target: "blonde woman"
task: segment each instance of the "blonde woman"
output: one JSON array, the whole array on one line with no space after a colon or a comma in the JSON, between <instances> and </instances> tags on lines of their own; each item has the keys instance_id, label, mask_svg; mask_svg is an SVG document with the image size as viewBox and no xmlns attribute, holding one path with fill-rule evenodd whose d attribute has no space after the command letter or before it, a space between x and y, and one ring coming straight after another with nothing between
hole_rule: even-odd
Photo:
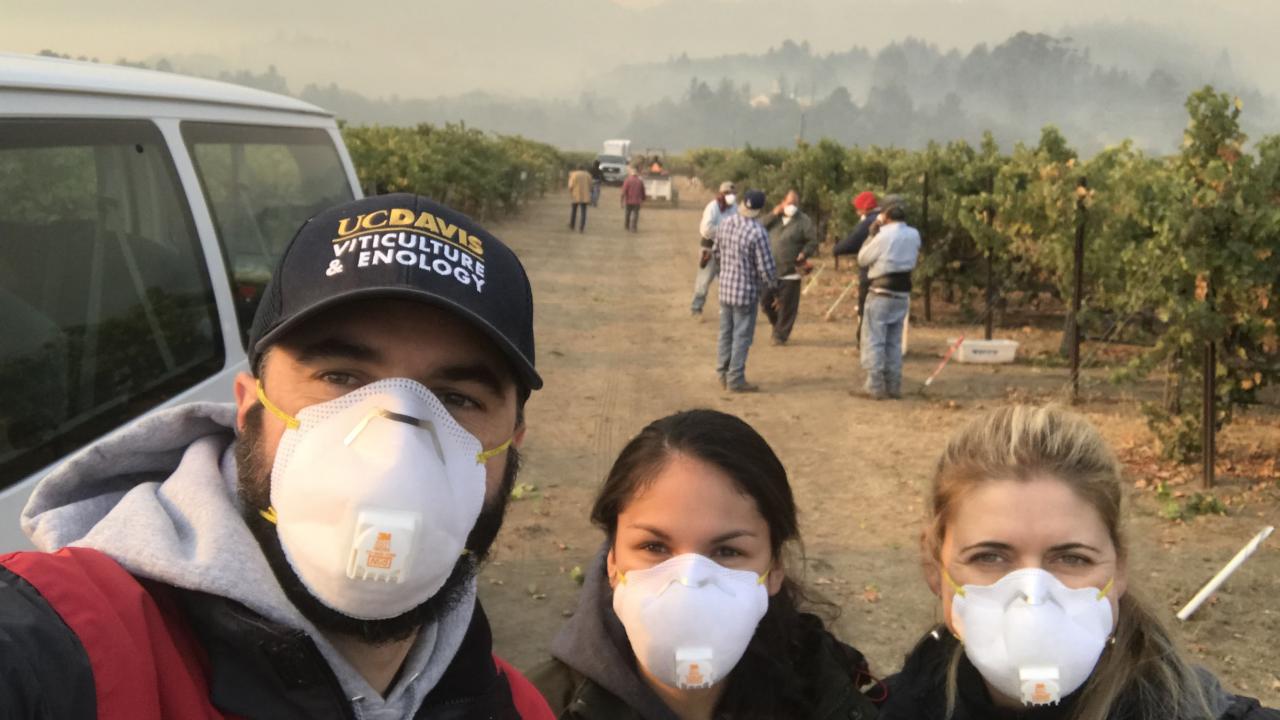
<instances>
[{"instance_id":1,"label":"blonde woman","mask_svg":"<svg viewBox=\"0 0 1280 720\"><path fill-rule=\"evenodd\" d=\"M902 671L889 680L889 696L880 717L890 720L1056 719L1069 720L1280 720L1280 712L1260 707L1256 700L1229 695L1209 672L1190 666L1153 610L1134 596L1128 573L1119 464L1096 429L1083 417L1056 407L1011 406L997 410L973 421L949 442L934 475L929 521L921 541L930 589L941 598L945 624L927 635L910 654Z\"/></svg>"}]
</instances>

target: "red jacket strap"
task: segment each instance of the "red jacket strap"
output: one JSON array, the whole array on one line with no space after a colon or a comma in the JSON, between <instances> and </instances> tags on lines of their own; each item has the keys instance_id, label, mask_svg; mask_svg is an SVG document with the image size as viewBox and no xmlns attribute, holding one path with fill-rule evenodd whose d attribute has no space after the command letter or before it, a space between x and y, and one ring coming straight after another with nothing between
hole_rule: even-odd
<instances>
[{"instance_id":1,"label":"red jacket strap","mask_svg":"<svg viewBox=\"0 0 1280 720\"><path fill-rule=\"evenodd\" d=\"M511 690L513 703L522 720L556 720L547 702L531 682L516 669L494 654L493 659L499 672L505 675Z\"/></svg>"},{"instance_id":2,"label":"red jacket strap","mask_svg":"<svg viewBox=\"0 0 1280 720\"><path fill-rule=\"evenodd\" d=\"M0 563L32 585L78 637L87 654L93 672L99 720L160 720L176 717L213 720L225 718L210 703L202 648L196 642L184 620L174 612L164 612L144 586L112 559L99 551L82 548L65 548L55 553L23 552L0 556Z\"/></svg>"}]
</instances>

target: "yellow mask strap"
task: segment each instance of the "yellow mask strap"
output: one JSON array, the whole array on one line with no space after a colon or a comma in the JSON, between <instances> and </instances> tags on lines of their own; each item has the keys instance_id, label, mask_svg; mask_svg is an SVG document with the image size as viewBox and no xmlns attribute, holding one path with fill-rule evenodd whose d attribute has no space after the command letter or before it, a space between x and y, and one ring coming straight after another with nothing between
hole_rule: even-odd
<instances>
[{"instance_id":1,"label":"yellow mask strap","mask_svg":"<svg viewBox=\"0 0 1280 720\"><path fill-rule=\"evenodd\" d=\"M259 400L266 409L285 423L287 428L292 429L296 429L301 425L298 419L286 413L269 400L266 395L260 378L257 382L257 396Z\"/></svg>"},{"instance_id":2,"label":"yellow mask strap","mask_svg":"<svg viewBox=\"0 0 1280 720\"><path fill-rule=\"evenodd\" d=\"M513 437L500 445L492 449L483 451L477 454L476 458L477 464L484 464L490 459L499 455L507 451L515 438Z\"/></svg>"},{"instance_id":3,"label":"yellow mask strap","mask_svg":"<svg viewBox=\"0 0 1280 720\"><path fill-rule=\"evenodd\" d=\"M1097 599L1100 600L1108 596L1113 588L1114 582L1114 577L1108 581L1108 582L1104 587L1098 594Z\"/></svg>"}]
</instances>

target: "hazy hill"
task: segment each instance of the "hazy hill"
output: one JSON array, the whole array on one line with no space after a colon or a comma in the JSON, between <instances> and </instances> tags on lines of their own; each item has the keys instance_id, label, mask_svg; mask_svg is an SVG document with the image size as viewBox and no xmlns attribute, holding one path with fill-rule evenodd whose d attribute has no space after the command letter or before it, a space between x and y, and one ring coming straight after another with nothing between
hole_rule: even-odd
<instances>
[{"instance_id":1,"label":"hazy hill","mask_svg":"<svg viewBox=\"0 0 1280 720\"><path fill-rule=\"evenodd\" d=\"M1273 102L1235 75L1227 52L1199 49L1185 41L1134 23L1098 23L1068 27L1056 35L1017 33L996 45L979 44L965 51L949 50L910 37L874 51L855 45L841 52L817 53L806 43L787 40L756 53L699 57L683 54L659 61L623 64L586 79L579 95L573 98L513 97L477 92L438 98L370 97L334 84L292 88L273 66L265 72L234 71L206 56L151 58L143 65L205 75L297 96L331 110L350 123L404 124L458 122L507 134L519 134L567 148L591 150L605 137L631 137L639 147L663 147L674 151L698 146L791 145L798 138L830 137L844 143L920 147L930 140L977 139L988 129L1006 146L1016 141L1034 141L1043 125L1054 123L1081 152L1089 153L1128 137L1145 149L1166 152L1177 148L1185 120L1183 103L1190 91L1208 83L1244 99L1246 130L1256 137L1273 130L1277 114Z\"/></svg>"}]
</instances>

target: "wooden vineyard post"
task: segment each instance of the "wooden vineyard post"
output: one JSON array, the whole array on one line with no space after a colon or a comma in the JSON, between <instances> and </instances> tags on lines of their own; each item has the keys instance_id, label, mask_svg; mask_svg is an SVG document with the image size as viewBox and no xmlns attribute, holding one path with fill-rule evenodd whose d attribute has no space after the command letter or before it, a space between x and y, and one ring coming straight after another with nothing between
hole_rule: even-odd
<instances>
[{"instance_id":1,"label":"wooden vineyard post","mask_svg":"<svg viewBox=\"0 0 1280 720\"><path fill-rule=\"evenodd\" d=\"M928 226L929 222L929 173L927 169L922 175L922 215L920 223L921 247L923 252L928 252L929 238ZM932 277L925 277L923 292L924 296L923 301L924 318L926 322L932 321L931 300Z\"/></svg>"},{"instance_id":2,"label":"wooden vineyard post","mask_svg":"<svg viewBox=\"0 0 1280 720\"><path fill-rule=\"evenodd\" d=\"M1216 344L1212 341L1207 341L1204 346L1203 377L1202 426L1203 485L1204 489L1213 488L1215 481L1216 436Z\"/></svg>"},{"instance_id":3,"label":"wooden vineyard post","mask_svg":"<svg viewBox=\"0 0 1280 720\"><path fill-rule=\"evenodd\" d=\"M994 308L994 249L989 247L987 250L986 263L986 291L985 340L993 340Z\"/></svg>"},{"instance_id":4,"label":"wooden vineyard post","mask_svg":"<svg viewBox=\"0 0 1280 720\"><path fill-rule=\"evenodd\" d=\"M1079 403L1079 384L1081 335L1079 321L1083 290L1083 271L1087 210L1085 202L1087 195L1087 179L1081 176L1077 189L1077 223L1074 247L1073 292L1069 319L1070 339L1071 385L1072 385L1071 400L1072 404Z\"/></svg>"},{"instance_id":5,"label":"wooden vineyard post","mask_svg":"<svg viewBox=\"0 0 1280 720\"><path fill-rule=\"evenodd\" d=\"M988 188L988 205L984 210L984 219L988 229L988 246L986 256L986 297L985 340L992 340L994 326L995 282L994 265L995 259L994 244L990 242L994 220L995 209L993 205L994 201L994 187L995 179L992 175Z\"/></svg>"}]
</instances>

